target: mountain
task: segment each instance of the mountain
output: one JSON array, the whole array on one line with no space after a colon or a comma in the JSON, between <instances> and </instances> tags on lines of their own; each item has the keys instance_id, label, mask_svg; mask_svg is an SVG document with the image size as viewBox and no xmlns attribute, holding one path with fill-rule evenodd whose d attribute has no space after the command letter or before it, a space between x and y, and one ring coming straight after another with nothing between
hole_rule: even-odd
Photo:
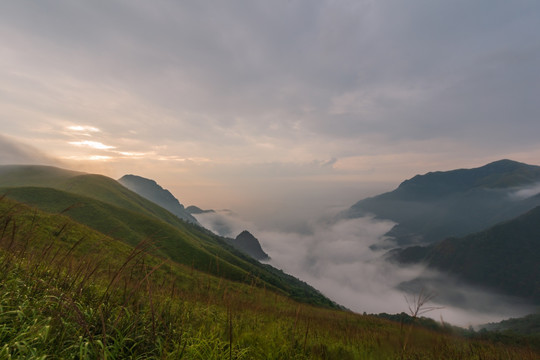
<instances>
[{"instance_id":1,"label":"mountain","mask_svg":"<svg viewBox=\"0 0 540 360\"><path fill-rule=\"evenodd\" d=\"M401 263L424 263L430 268L443 272L471 284L491 289L504 294L529 300L540 305L540 206L514 219L500 223L486 230L459 238L448 238L440 242L426 246L415 246L400 250L395 250L390 254L390 258Z\"/></svg>"},{"instance_id":2,"label":"mountain","mask_svg":"<svg viewBox=\"0 0 540 360\"><path fill-rule=\"evenodd\" d=\"M63 214L80 223L131 246L135 246L143 241L151 241L154 245L153 253L174 262L230 280L241 282L251 282L253 278L258 278L262 285L300 301L332 307L336 305L316 290L305 283L268 265L260 263L229 245L226 240L195 224L186 222L158 205L144 198L112 179L104 176L67 171L53 167L33 166L0 166L0 193L9 198L53 214Z\"/></svg>"},{"instance_id":3,"label":"mountain","mask_svg":"<svg viewBox=\"0 0 540 360\"><path fill-rule=\"evenodd\" d=\"M399 245L430 243L449 237L458 237L482 230L497 223L520 215L540 204L540 197L529 195L540 192L540 166L529 165L509 160L500 160L478 168L431 172L424 175L419 175L403 182L393 191L359 201L341 215L347 218L354 218L373 214L378 218L391 220L397 223L387 235L394 237Z\"/></svg>"},{"instance_id":4,"label":"mountain","mask_svg":"<svg viewBox=\"0 0 540 360\"><path fill-rule=\"evenodd\" d=\"M157 204L180 218L195 224L198 224L197 220L183 206L169 191L161 187L156 181L139 176L133 175L126 175L118 180L119 183L143 197Z\"/></svg>"},{"instance_id":5,"label":"mountain","mask_svg":"<svg viewBox=\"0 0 540 360\"><path fill-rule=\"evenodd\" d=\"M269 256L263 250L258 239L254 237L251 233L244 229L235 239L227 239L228 243L237 249L249 255L258 260L268 260Z\"/></svg>"},{"instance_id":6,"label":"mountain","mask_svg":"<svg viewBox=\"0 0 540 360\"><path fill-rule=\"evenodd\" d=\"M197 215L198 214L210 213L214 213L215 211L211 209L209 210L204 210L196 206L192 205L185 208L185 209L188 213L193 215L193 214Z\"/></svg>"}]
</instances>

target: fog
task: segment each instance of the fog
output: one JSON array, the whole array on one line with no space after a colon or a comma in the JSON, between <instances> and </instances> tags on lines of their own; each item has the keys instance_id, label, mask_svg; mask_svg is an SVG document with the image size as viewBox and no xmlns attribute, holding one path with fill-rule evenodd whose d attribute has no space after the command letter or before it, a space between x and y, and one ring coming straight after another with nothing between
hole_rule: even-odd
<instances>
[{"instance_id":1,"label":"fog","mask_svg":"<svg viewBox=\"0 0 540 360\"><path fill-rule=\"evenodd\" d=\"M384 236L395 224L391 222L368 217L335 221L329 220L337 208L312 220L301 220L310 229L302 232L259 229L257 225L242 218L239 214L229 211L220 211L195 216L202 225L223 236L234 237L246 228L258 238L263 248L271 256L270 264L305 281L339 304L359 313L392 313L409 312L406 297L419 292L421 288L436 296L428 306L443 307L424 315L438 320L443 319L451 324L467 327L524 315L531 312L531 308L511 298L492 294L486 291L461 284L440 274L427 270L422 266L399 266L384 260L384 253L394 245L392 239Z\"/></svg>"},{"instance_id":2,"label":"fog","mask_svg":"<svg viewBox=\"0 0 540 360\"><path fill-rule=\"evenodd\" d=\"M510 197L517 200L521 200L540 194L540 183L538 183L533 185L520 188L510 193Z\"/></svg>"}]
</instances>

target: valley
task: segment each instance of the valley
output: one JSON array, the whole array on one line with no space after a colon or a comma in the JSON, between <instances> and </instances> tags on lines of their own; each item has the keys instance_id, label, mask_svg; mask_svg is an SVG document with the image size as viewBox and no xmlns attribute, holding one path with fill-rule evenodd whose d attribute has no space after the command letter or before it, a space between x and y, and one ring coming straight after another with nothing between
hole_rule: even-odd
<instances>
[{"instance_id":1,"label":"valley","mask_svg":"<svg viewBox=\"0 0 540 360\"><path fill-rule=\"evenodd\" d=\"M2 230L0 262L3 267L2 307L9 310L18 302L21 316L18 321L7 312L0 314L9 330L2 335L5 342L0 354L29 357L47 353L66 356L77 349L83 358L131 356L205 358L209 356L243 358L358 358L366 356L375 359L436 355L441 358L473 358L511 351L511 358L533 359L539 349L535 332L509 335L499 341L486 336L492 333L470 331L410 314L390 316L357 314L351 311L330 292L320 292L308 284L318 284L316 277L306 282L252 258L244 247L235 248L234 239L223 238L200 226L199 222L179 217L152 201L152 194L164 194L164 189L154 182L139 195L107 177L42 166L1 166L0 173ZM538 222L536 208L524 215L477 234L393 250L384 257L385 249L376 252L387 265L389 255L393 262L425 264L473 285L487 286L535 303L539 286L536 258ZM256 238L245 230L242 241L257 242L250 247L267 256ZM358 223L354 218L328 226L340 226ZM184 208L172 194L168 198L178 208ZM327 238L328 245L343 240ZM471 344L477 344L474 352L469 350ZM444 352L439 346L446 343Z\"/></svg>"}]
</instances>

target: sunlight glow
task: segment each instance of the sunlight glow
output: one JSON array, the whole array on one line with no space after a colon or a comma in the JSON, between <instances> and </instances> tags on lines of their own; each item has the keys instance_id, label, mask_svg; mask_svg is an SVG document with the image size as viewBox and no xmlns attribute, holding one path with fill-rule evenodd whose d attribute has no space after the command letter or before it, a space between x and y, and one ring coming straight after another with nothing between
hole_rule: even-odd
<instances>
[{"instance_id":1,"label":"sunlight glow","mask_svg":"<svg viewBox=\"0 0 540 360\"><path fill-rule=\"evenodd\" d=\"M130 157L143 157L148 155L147 153L133 152L119 152L117 153L123 156Z\"/></svg>"},{"instance_id":2,"label":"sunlight glow","mask_svg":"<svg viewBox=\"0 0 540 360\"><path fill-rule=\"evenodd\" d=\"M112 149L116 148L114 146L106 145L100 142L84 140L86 141L83 141L70 142L68 143L75 146L84 147L88 147L103 150Z\"/></svg>"},{"instance_id":3,"label":"sunlight glow","mask_svg":"<svg viewBox=\"0 0 540 360\"><path fill-rule=\"evenodd\" d=\"M88 159L94 161L104 161L113 159L113 158L109 156L95 155L91 155L93 156L89 156Z\"/></svg>"}]
</instances>

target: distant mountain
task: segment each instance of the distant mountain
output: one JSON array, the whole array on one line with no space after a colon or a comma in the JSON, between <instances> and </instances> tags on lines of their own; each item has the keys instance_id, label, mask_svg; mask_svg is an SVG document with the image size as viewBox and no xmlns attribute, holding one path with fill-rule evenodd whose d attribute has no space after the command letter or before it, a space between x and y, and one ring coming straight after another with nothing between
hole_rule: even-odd
<instances>
[{"instance_id":1,"label":"distant mountain","mask_svg":"<svg viewBox=\"0 0 540 360\"><path fill-rule=\"evenodd\" d=\"M459 238L448 238L438 243L427 246L415 246L391 252L390 258L401 263L425 263L429 268L438 270L471 284L495 290L501 293L526 299L540 305L540 206L514 219L498 224L486 230Z\"/></svg>"},{"instance_id":2,"label":"distant mountain","mask_svg":"<svg viewBox=\"0 0 540 360\"><path fill-rule=\"evenodd\" d=\"M510 332L523 335L536 335L536 340L540 347L540 313L535 313L519 318L513 318L501 321L501 322L482 325L481 328L485 329L489 331L506 332Z\"/></svg>"},{"instance_id":3,"label":"distant mountain","mask_svg":"<svg viewBox=\"0 0 540 360\"><path fill-rule=\"evenodd\" d=\"M540 193L540 188L535 189L540 183L540 166L529 165L509 160L500 160L478 168L457 170L442 172L431 172L424 175L418 175L401 183L396 190L359 201L341 215L347 218L354 218L372 214L378 218L392 220L398 224L386 235L395 237L399 245L430 243L454 236L462 236L482 230L499 222L510 219L540 205L540 197L534 196L535 190Z\"/></svg>"},{"instance_id":4,"label":"distant mountain","mask_svg":"<svg viewBox=\"0 0 540 360\"><path fill-rule=\"evenodd\" d=\"M239 250L249 255L258 260L268 260L269 256L265 253L261 246L259 241L248 231L244 230L234 239L228 239L227 242L234 247Z\"/></svg>"},{"instance_id":5,"label":"distant mountain","mask_svg":"<svg viewBox=\"0 0 540 360\"><path fill-rule=\"evenodd\" d=\"M117 181L129 189L169 211L180 218L195 224L198 224L197 220L183 206L169 191L161 187L156 181L139 176L133 175L125 175Z\"/></svg>"},{"instance_id":6,"label":"distant mountain","mask_svg":"<svg viewBox=\"0 0 540 360\"><path fill-rule=\"evenodd\" d=\"M196 206L192 205L185 208L185 209L188 213L193 215L193 214L197 215L198 214L211 213L215 213L215 211L211 209L209 210L204 210Z\"/></svg>"}]
</instances>

